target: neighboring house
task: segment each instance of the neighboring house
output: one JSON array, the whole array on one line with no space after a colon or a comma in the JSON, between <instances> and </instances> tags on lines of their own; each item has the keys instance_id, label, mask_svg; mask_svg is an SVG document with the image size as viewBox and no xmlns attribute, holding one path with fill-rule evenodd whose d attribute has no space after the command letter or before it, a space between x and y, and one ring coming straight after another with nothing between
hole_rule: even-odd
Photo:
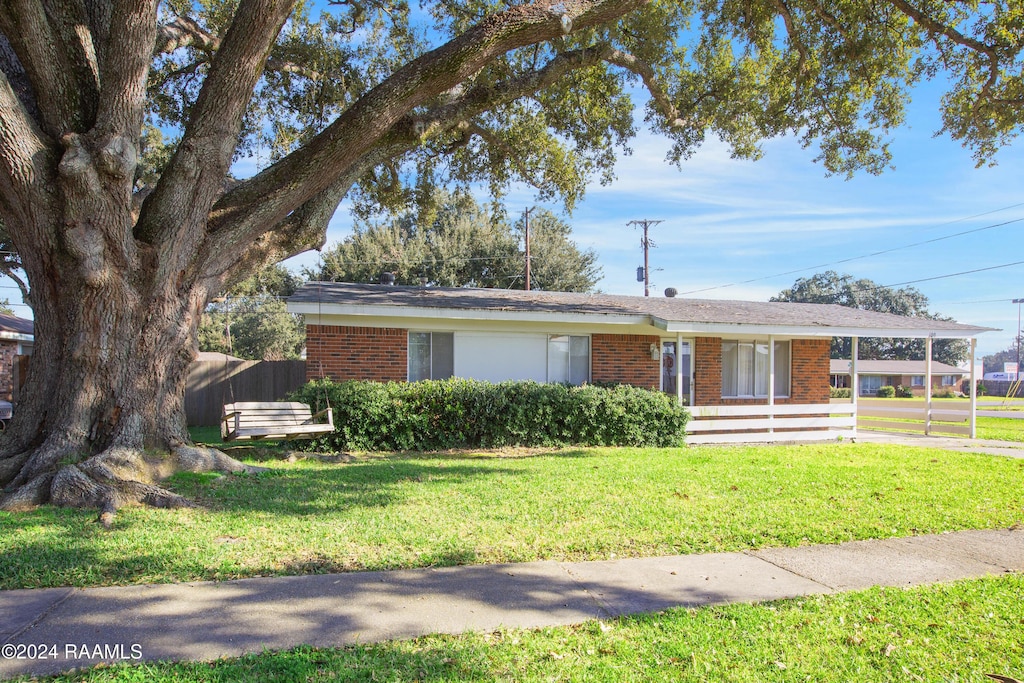
<instances>
[{"instance_id":1,"label":"neighboring house","mask_svg":"<svg viewBox=\"0 0 1024 683\"><path fill-rule=\"evenodd\" d=\"M0 400L13 401L16 397L22 377L24 359L31 355L34 342L34 324L32 320L24 319L0 313Z\"/></svg>"},{"instance_id":2,"label":"neighboring house","mask_svg":"<svg viewBox=\"0 0 1024 683\"><path fill-rule=\"evenodd\" d=\"M859 360L857 364L859 396L876 396L879 388L883 386L902 387L909 390L916 396L925 396L926 370L925 361ZM968 370L933 361L931 369L931 383L934 391L950 390L956 392L963 392L965 378L970 374ZM838 360L832 359L830 363L831 386L839 388L850 388L851 384L850 370L851 360Z\"/></svg>"},{"instance_id":3,"label":"neighboring house","mask_svg":"<svg viewBox=\"0 0 1024 683\"><path fill-rule=\"evenodd\" d=\"M830 341L833 336L857 337L973 338L987 329L945 321L897 316L832 305L621 296L513 290L409 287L336 283L308 283L289 298L288 311L306 316L308 378L326 375L337 380L411 381L456 376L492 381L512 380L581 383L625 383L672 393L695 414L716 423L692 424L691 430L722 432L722 420L757 414L769 421L781 415L812 415L826 429L828 416L842 409L829 408ZM760 428L742 419L743 428Z\"/></svg>"}]
</instances>

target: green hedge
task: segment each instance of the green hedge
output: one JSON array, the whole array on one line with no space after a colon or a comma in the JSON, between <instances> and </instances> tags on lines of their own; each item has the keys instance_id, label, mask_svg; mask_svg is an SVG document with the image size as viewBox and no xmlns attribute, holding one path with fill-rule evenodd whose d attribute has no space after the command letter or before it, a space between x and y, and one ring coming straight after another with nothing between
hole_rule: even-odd
<instances>
[{"instance_id":1,"label":"green hedge","mask_svg":"<svg viewBox=\"0 0 1024 683\"><path fill-rule=\"evenodd\" d=\"M446 380L409 383L385 383L361 381L334 383L328 380L309 383L290 397L321 409L327 397L334 411L335 433L306 442L305 449L325 451L362 450L370 451L429 450L474 447L594 445L672 446L683 444L688 413L666 394L625 385L606 387L516 382L493 383L455 378Z\"/></svg>"},{"instance_id":2,"label":"green hedge","mask_svg":"<svg viewBox=\"0 0 1024 683\"><path fill-rule=\"evenodd\" d=\"M896 387L885 385L880 387L877 391L877 397L882 398L894 398L896 395Z\"/></svg>"}]
</instances>

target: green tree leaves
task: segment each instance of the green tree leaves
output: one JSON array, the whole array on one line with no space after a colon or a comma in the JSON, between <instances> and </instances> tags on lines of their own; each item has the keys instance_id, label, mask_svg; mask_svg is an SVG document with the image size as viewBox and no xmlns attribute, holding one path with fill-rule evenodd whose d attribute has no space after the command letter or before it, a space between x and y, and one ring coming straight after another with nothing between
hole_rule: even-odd
<instances>
[{"instance_id":1,"label":"green tree leaves","mask_svg":"<svg viewBox=\"0 0 1024 683\"><path fill-rule=\"evenodd\" d=\"M357 223L354 234L325 252L319 272L306 272L311 279L350 282L378 282L382 272L394 273L397 285L419 285L422 278L430 285L448 287L466 286L523 289L525 285L524 223L522 219L511 225L503 218L482 207L470 195L440 193L417 213L409 212L389 222L372 224ZM549 211L534 211L531 221L531 256L532 288L554 291L592 291L602 275L594 250L580 250L571 240L571 227Z\"/></svg>"},{"instance_id":2,"label":"green tree leaves","mask_svg":"<svg viewBox=\"0 0 1024 683\"><path fill-rule=\"evenodd\" d=\"M923 317L938 320L952 320L928 311L928 298L914 287L894 289L880 285L868 279L856 280L850 275L827 271L807 278L799 278L792 287L769 299L775 301L826 304L833 304L902 316ZM865 338L859 340L858 356L861 360L924 360L925 340L900 338ZM968 359L969 347L965 340L939 339L933 341L933 359L954 366ZM833 338L830 355L835 359L849 359L851 355L851 340L847 338Z\"/></svg>"}]
</instances>

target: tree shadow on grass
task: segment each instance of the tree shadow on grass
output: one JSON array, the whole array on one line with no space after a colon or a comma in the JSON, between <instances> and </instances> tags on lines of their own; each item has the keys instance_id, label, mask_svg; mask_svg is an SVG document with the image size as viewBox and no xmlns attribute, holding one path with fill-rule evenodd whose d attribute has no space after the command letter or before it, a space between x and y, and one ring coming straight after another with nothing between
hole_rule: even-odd
<instances>
[{"instance_id":1,"label":"tree shadow on grass","mask_svg":"<svg viewBox=\"0 0 1024 683\"><path fill-rule=\"evenodd\" d=\"M273 466L267 472L243 475L196 474L180 473L165 482L168 487L211 510L224 511L247 511L287 515L316 515L354 508L379 508L403 502L420 485L427 490L461 486L476 478L500 476L515 477L528 475L529 471L521 466L503 466L501 462L530 460L537 454L507 455L480 454L479 450L436 453L408 453L361 457L348 462L324 462L312 459ZM578 449L558 452L550 457L565 458L593 458L593 452Z\"/></svg>"}]
</instances>

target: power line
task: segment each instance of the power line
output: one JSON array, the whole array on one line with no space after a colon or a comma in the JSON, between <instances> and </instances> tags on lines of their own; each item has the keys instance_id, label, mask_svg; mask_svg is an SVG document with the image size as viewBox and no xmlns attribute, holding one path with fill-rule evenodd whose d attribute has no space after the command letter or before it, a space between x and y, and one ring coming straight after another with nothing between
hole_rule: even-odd
<instances>
[{"instance_id":1,"label":"power line","mask_svg":"<svg viewBox=\"0 0 1024 683\"><path fill-rule=\"evenodd\" d=\"M965 275L1010 267L1024 264L1024 260L1010 263L963 271L956 273L925 278L887 285L881 286L889 288L929 281L944 279Z\"/></svg>"},{"instance_id":2,"label":"power line","mask_svg":"<svg viewBox=\"0 0 1024 683\"><path fill-rule=\"evenodd\" d=\"M811 270L818 269L882 255L905 249L911 248L988 230L1024 221L1024 217L999 223L916 242L831 262L810 266L728 284L687 291L680 294L685 295L722 289L738 285L748 284ZM1023 203L995 211L999 211L1024 205ZM950 223L969 219L965 218Z\"/></svg>"}]
</instances>

